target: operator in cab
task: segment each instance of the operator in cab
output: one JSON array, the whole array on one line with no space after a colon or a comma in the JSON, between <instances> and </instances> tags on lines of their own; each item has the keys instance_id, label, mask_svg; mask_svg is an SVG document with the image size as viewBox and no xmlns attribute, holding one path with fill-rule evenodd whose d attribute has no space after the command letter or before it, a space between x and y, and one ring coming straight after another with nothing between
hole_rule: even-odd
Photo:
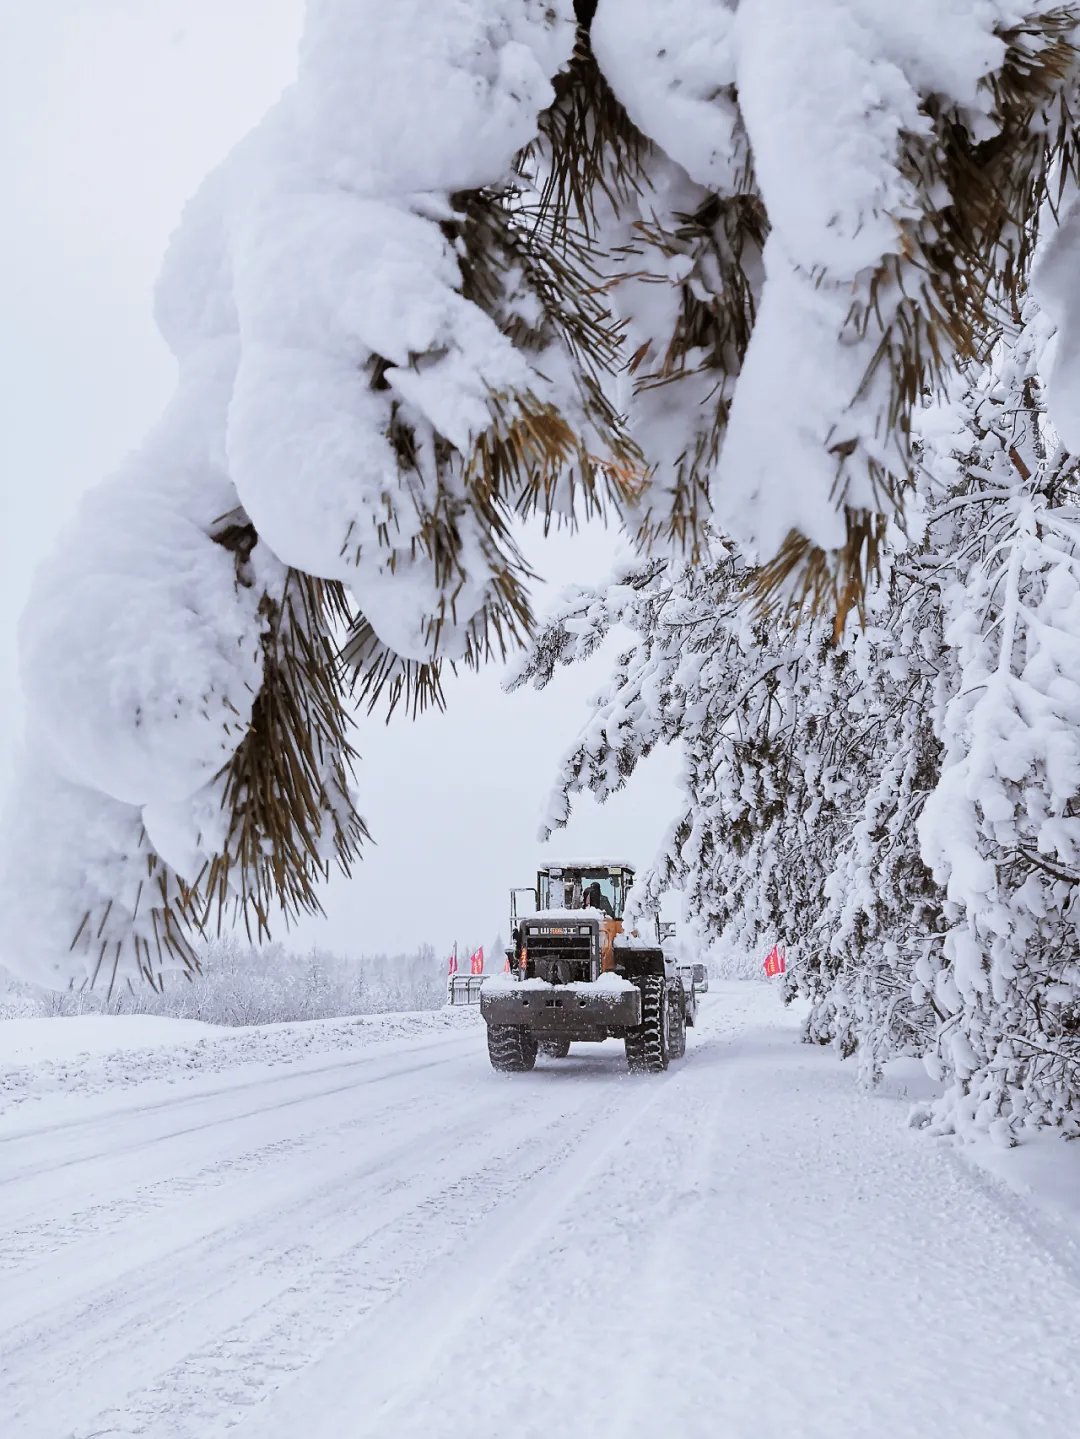
<instances>
[{"instance_id":1,"label":"operator in cab","mask_svg":"<svg viewBox=\"0 0 1080 1439\"><path fill-rule=\"evenodd\" d=\"M611 919L616 917L611 903L603 893L599 882L593 881L585 890L583 897L583 907L599 910Z\"/></svg>"},{"instance_id":2,"label":"operator in cab","mask_svg":"<svg viewBox=\"0 0 1080 1439\"><path fill-rule=\"evenodd\" d=\"M604 916L600 923L600 967L602 973L613 972L616 967L614 945L615 935L622 929L622 925L616 918L612 904L604 894L598 881L594 881L586 887L583 896L583 908L597 910Z\"/></svg>"}]
</instances>

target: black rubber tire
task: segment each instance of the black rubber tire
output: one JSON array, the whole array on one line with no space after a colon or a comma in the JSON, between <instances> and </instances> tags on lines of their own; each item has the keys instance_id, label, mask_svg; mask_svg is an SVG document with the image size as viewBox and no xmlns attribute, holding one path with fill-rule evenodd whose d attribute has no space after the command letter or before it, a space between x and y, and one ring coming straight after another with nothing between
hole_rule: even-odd
<instances>
[{"instance_id":1,"label":"black rubber tire","mask_svg":"<svg viewBox=\"0 0 1080 1439\"><path fill-rule=\"evenodd\" d=\"M665 979L661 976L649 975L641 982L642 998L642 1021L640 1027L625 1034L625 1048L628 1067L631 1072L661 1073L668 1068L670 1049L670 1021L669 998Z\"/></svg>"},{"instance_id":2,"label":"black rubber tire","mask_svg":"<svg viewBox=\"0 0 1080 1439\"><path fill-rule=\"evenodd\" d=\"M686 1040L687 1016L685 1005L677 1002L669 1002L669 1053L671 1059L681 1059L685 1057L686 1049Z\"/></svg>"},{"instance_id":3,"label":"black rubber tire","mask_svg":"<svg viewBox=\"0 0 1080 1439\"><path fill-rule=\"evenodd\" d=\"M568 1057L571 1041L567 1039L562 1040L553 1040L541 1041L539 1045L539 1053L549 1058L561 1059Z\"/></svg>"},{"instance_id":4,"label":"black rubber tire","mask_svg":"<svg viewBox=\"0 0 1080 1439\"><path fill-rule=\"evenodd\" d=\"M538 1051L537 1041L527 1029L519 1026L489 1025L487 1031L489 1057L493 1068L500 1073L515 1073L528 1072L534 1068Z\"/></svg>"}]
</instances>

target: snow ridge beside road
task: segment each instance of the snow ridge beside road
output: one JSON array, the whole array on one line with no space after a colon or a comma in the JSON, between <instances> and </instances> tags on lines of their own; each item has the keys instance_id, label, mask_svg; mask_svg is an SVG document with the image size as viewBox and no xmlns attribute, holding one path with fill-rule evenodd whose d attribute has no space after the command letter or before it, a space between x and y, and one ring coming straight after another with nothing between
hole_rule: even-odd
<instances>
[{"instance_id":1,"label":"snow ridge beside road","mask_svg":"<svg viewBox=\"0 0 1080 1439\"><path fill-rule=\"evenodd\" d=\"M463 1008L418 1012L392 1013L234 1028L151 1016L86 1016L70 1018L23 1018L0 1021L0 1114L48 1095L90 1095L145 1086L156 1081L174 1083L194 1075L224 1074L245 1065L277 1066L427 1034L447 1033L476 1022L477 1015ZM143 1043L131 1044L129 1035L147 1036Z\"/></svg>"}]
</instances>

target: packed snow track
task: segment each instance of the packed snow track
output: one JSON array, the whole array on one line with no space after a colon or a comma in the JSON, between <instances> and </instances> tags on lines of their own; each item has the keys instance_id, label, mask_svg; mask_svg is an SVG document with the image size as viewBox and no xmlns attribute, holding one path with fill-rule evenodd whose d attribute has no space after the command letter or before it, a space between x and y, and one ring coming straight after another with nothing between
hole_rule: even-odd
<instances>
[{"instance_id":1,"label":"packed snow track","mask_svg":"<svg viewBox=\"0 0 1080 1439\"><path fill-rule=\"evenodd\" d=\"M1074 1436L1079 1412L1080 1261L1060 1232L941 1143L904 1128L902 1098L864 1095L832 1054L798 1045L795 1023L761 985L713 986L684 1062L660 1077L626 1075L617 1044L580 1048L512 1079L491 1073L475 1013L350 1048L322 1049L288 1062L198 1066L186 1048L139 1084L123 1083L41 1094L9 1108L0 1121L0 1409L4 1439L210 1439L224 1433L250 1439L657 1439L658 1435L711 1439L1008 1439Z\"/></svg>"}]
</instances>

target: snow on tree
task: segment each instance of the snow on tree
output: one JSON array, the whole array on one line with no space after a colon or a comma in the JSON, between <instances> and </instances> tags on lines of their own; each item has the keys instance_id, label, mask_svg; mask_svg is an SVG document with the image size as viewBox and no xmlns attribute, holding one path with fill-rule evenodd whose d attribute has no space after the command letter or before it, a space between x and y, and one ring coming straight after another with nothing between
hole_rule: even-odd
<instances>
[{"instance_id":1,"label":"snow on tree","mask_svg":"<svg viewBox=\"0 0 1080 1439\"><path fill-rule=\"evenodd\" d=\"M595 698L591 717L565 759L542 826L542 837L569 820L573 795L587 788L601 801L630 781L639 762L659 743L678 743L682 752L682 807L668 828L654 863L637 879L633 907L655 913L665 890L678 889L701 948L761 956L779 939L789 954L788 993L801 992L814 1000L806 1036L856 1054L869 1078L896 1052L924 1053L932 1041L933 1013L925 997L912 995L914 965L942 928L940 895L919 855L916 819L938 775L930 699L939 674L941 639L916 626L899 597L923 594L907 579L894 574L862 630L835 643L828 623L802 626L755 617L747 601L748 573L726 556L709 566L649 566L617 574L612 585L570 596L545 627L509 685L547 684L557 663L575 663L623 627L635 642L615 656L609 680Z\"/></svg>"},{"instance_id":2,"label":"snow on tree","mask_svg":"<svg viewBox=\"0 0 1080 1439\"><path fill-rule=\"evenodd\" d=\"M508 522L513 514L569 515L579 492L595 507L627 488L640 466L602 383L617 341L613 323L569 254L512 216L516 155L531 142L574 38L568 5L456 3L432 27L424 6L310 3L297 83L193 201L173 242L158 292L158 322L179 363L179 389L168 413L122 473L90 496L36 584L21 635L33 754L10 806L4 870L12 963L56 981L126 977L192 962L189 934L219 905L237 900L260 929L277 901L290 913L317 904L315 884L333 858L347 868L365 835L349 790L349 675L363 699L417 704L437 693L441 661L479 662L524 632L531 618Z\"/></svg>"},{"instance_id":3,"label":"snow on tree","mask_svg":"<svg viewBox=\"0 0 1080 1439\"><path fill-rule=\"evenodd\" d=\"M1035 315L1000 369L977 391L968 421L970 448L956 505L965 504L969 520L957 537L964 545L942 603L956 672L935 718L944 748L940 779L921 819L923 850L947 896L948 931L941 951L917 967L918 984L944 1015L937 1044L940 1065L956 1081L930 1121L944 1128L987 1127L1006 1142L1027 1122L1058 1125L1071 1135L1080 1134L1080 956L1077 901L1080 890L1080 470L1045 424L1037 370L1049 327Z\"/></svg>"},{"instance_id":4,"label":"snow on tree","mask_svg":"<svg viewBox=\"0 0 1080 1439\"><path fill-rule=\"evenodd\" d=\"M763 591L787 593L844 614L856 602L883 535L884 517L901 507L915 474L910 415L924 389L944 387L955 363L981 355L1004 302L1012 301L1027 280L1041 206L1059 162L1071 163L1077 16L1057 3L941 4L920 0L897 12L872 0L584 0L575 7L583 26L567 89L553 111L553 192L561 207L591 218L615 261L613 304L626 323L635 435L654 468L640 505L643 534L686 534L711 512L715 526L763 564L756 580Z\"/></svg>"},{"instance_id":5,"label":"snow on tree","mask_svg":"<svg viewBox=\"0 0 1080 1439\"><path fill-rule=\"evenodd\" d=\"M512 539L511 520L538 512L547 524L617 512L642 548L698 558L707 523L739 544L759 593L811 603L840 622L859 600L914 475L911 416L918 398L979 352L1025 282L1044 199L1069 162L1077 72L1072 9L1040 0L886 6L866 0L460 0L433 8L422 0L309 0L296 82L194 199L172 244L158 292L158 322L179 363L178 392L165 417L121 473L88 498L39 579L22 633L31 751L6 824L4 877L10 962L58 982L145 975L192 961L189 933L231 903L261 932L278 903L288 915L317 905L316 885L330 863L351 864L366 834L351 796L349 718L356 700L414 709L440 696L440 667L503 656L532 629L526 566ZM780 724L778 775L784 770L785 698L822 642L816 630L733 705L748 726ZM654 705L657 738L676 719Z\"/></svg>"},{"instance_id":6,"label":"snow on tree","mask_svg":"<svg viewBox=\"0 0 1080 1439\"><path fill-rule=\"evenodd\" d=\"M635 642L619 654L555 785L543 833L566 822L574 793L588 788L601 800L625 784L656 743L678 743L683 750L683 804L635 895L637 906L655 911L664 889L679 888L703 944L762 954L780 938L791 960L786 986L812 1000L806 1037L854 1053L870 1081L898 1054L921 1054L947 1086L942 1100L919 1118L939 1128L988 1128L1006 1141L1032 1123L1080 1130L1080 977L1076 906L1080 869L1080 473L1046 425L1037 371L1049 327L1030 310L1021 329L951 402L918 415L923 468L908 535L893 534L865 599L861 624L837 638L822 621L807 626L754 615L746 569L727 553L705 566L626 566L609 585L571 595L543 629L510 683L546 685L557 665L585 658L621 627Z\"/></svg>"}]
</instances>

